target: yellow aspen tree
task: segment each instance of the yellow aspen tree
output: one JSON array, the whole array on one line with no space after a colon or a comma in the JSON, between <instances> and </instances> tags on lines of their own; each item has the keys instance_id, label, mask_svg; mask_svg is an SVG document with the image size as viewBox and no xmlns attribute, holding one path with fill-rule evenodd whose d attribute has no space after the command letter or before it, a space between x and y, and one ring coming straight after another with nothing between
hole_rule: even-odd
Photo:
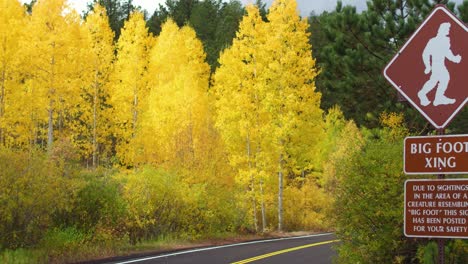
<instances>
[{"instance_id":1,"label":"yellow aspen tree","mask_svg":"<svg viewBox=\"0 0 468 264\"><path fill-rule=\"evenodd\" d=\"M112 68L114 56L114 50L113 41L114 35L109 25L106 9L97 3L93 7L93 12L88 15L84 24L84 34L86 37L86 59L87 61L84 72L85 84L82 89L82 97L86 103L81 108L80 123L83 131L75 134L74 141L80 141L81 148L84 152L84 158L89 160L90 155L93 169L97 166L101 154L106 151L105 146L111 146L109 121L111 120L109 108L109 79Z\"/></svg>"},{"instance_id":2,"label":"yellow aspen tree","mask_svg":"<svg viewBox=\"0 0 468 264\"><path fill-rule=\"evenodd\" d=\"M24 43L25 49L27 49L27 59L29 79L27 83L28 96L33 97L36 102L33 105L33 120L41 128L46 128L46 137L47 147L50 152L55 138L60 135L69 138L70 121L77 110L76 106L80 105L80 82L79 78L81 66L81 35L80 26L81 20L78 14L68 8L64 0L40 0L34 5L28 28L28 37Z\"/></svg>"},{"instance_id":3,"label":"yellow aspen tree","mask_svg":"<svg viewBox=\"0 0 468 264\"><path fill-rule=\"evenodd\" d=\"M264 104L270 115L271 121L268 129L271 133L277 158L278 182L278 230L282 231L283 215L283 203L284 175L287 171L292 172L313 169L307 164L313 164L313 153L323 132L322 110L320 108L320 94L315 91L315 79L318 73L312 55L312 51L309 41L308 25L307 20L299 18L296 0L276 0L270 8L268 16L268 39L265 46L268 56L266 85L268 92Z\"/></svg>"},{"instance_id":4,"label":"yellow aspen tree","mask_svg":"<svg viewBox=\"0 0 468 264\"><path fill-rule=\"evenodd\" d=\"M177 168L193 169L197 167L202 156L210 120L208 113L208 99L207 95L210 69L206 62L206 58L201 41L197 39L195 31L187 26L179 28L173 20L169 19L162 27L161 33L158 37L151 52L148 78L151 89L148 99L148 111L145 113L141 132L139 136L140 146L140 156L139 161L160 165L165 165Z\"/></svg>"},{"instance_id":5,"label":"yellow aspen tree","mask_svg":"<svg viewBox=\"0 0 468 264\"><path fill-rule=\"evenodd\" d=\"M0 0L0 64L0 146L8 146L17 145L17 134L13 131L15 126L14 118L15 114L11 108L16 104L14 95L16 91L21 89L21 82L24 59L21 50L21 40L24 36L26 23L25 12L20 3L16 0Z\"/></svg>"},{"instance_id":6,"label":"yellow aspen tree","mask_svg":"<svg viewBox=\"0 0 468 264\"><path fill-rule=\"evenodd\" d=\"M160 36L159 34L150 53L147 78L150 89L149 95L146 99L147 109L140 114L140 125L133 141L136 148L135 164L150 164L154 166L176 174L181 180L165 175L163 181L175 186L171 193L178 192L189 209L179 212L179 219L191 223L199 221L191 218L194 214L198 219L205 219L197 227L205 230L210 230L212 224L230 213L229 206L225 205L233 199L229 196L232 184L226 175L231 175L226 165L219 138L213 127L208 94L209 85L210 67L206 61L206 55L201 41L197 39L195 31L188 26L180 27L170 19L162 25ZM207 219L218 219L213 222ZM165 225L163 220L158 224ZM218 197L212 200L208 197Z\"/></svg>"},{"instance_id":7,"label":"yellow aspen tree","mask_svg":"<svg viewBox=\"0 0 468 264\"><path fill-rule=\"evenodd\" d=\"M320 184L327 192L331 196L336 193L336 188L342 184L342 179L337 176L346 174L347 168L342 168L343 164L348 164L353 163L349 160L358 155L365 143L363 136L356 124L352 120L348 121L345 118L343 113L339 107L337 106L329 109L325 119L325 131L326 135L325 139L321 144L321 157L320 157L323 173ZM330 197L330 200L334 200L335 197Z\"/></svg>"},{"instance_id":8,"label":"yellow aspen tree","mask_svg":"<svg viewBox=\"0 0 468 264\"><path fill-rule=\"evenodd\" d=\"M247 14L240 23L240 27L232 46L224 51L219 58L220 66L214 76L213 92L216 98L215 106L216 110L216 126L220 132L227 146L231 164L239 171L235 181L241 186L248 189L248 196L251 201L253 227L258 231L257 207L257 196L260 196L260 203L262 212L262 232L266 227L266 215L263 197L263 179L266 174L262 165L268 163L268 156L263 153L264 142L263 125L268 122L262 105L264 88L263 73L266 66L264 58L264 50L266 31L266 26L261 17L257 7L250 4L247 8Z\"/></svg>"},{"instance_id":9,"label":"yellow aspen tree","mask_svg":"<svg viewBox=\"0 0 468 264\"><path fill-rule=\"evenodd\" d=\"M111 86L112 92L110 96L110 102L112 106L113 128L113 132L116 138L116 151L121 163L128 165L133 165L135 154L135 149L132 143L138 129L140 116L146 107L145 103L149 93L146 76L149 54L153 41L151 36L149 36L143 14L135 11L125 23L119 39L117 43L117 56L111 78Z\"/></svg>"}]
</instances>

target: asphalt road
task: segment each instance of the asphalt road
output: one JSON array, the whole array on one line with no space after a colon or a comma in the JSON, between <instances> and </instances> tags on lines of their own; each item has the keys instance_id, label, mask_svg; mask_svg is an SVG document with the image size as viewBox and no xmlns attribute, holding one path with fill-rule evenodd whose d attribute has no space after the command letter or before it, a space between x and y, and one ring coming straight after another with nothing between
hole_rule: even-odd
<instances>
[{"instance_id":1,"label":"asphalt road","mask_svg":"<svg viewBox=\"0 0 468 264\"><path fill-rule=\"evenodd\" d=\"M332 263L332 259L335 253L331 246L337 243L333 234L321 234L300 237L276 239L250 242L214 247L197 249L158 255L126 260L114 263L126 264L129 263L146 264L150 263L155 264L189 264L232 263L237 264L252 263L259 264L263 263L276 264L297 264L301 263L320 264L327 264Z\"/></svg>"}]
</instances>

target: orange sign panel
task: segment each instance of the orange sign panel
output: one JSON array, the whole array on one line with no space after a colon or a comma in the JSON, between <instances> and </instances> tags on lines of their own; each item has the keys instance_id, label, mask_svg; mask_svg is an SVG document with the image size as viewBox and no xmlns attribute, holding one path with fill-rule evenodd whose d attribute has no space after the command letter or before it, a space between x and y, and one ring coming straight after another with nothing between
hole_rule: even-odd
<instances>
[{"instance_id":1,"label":"orange sign panel","mask_svg":"<svg viewBox=\"0 0 468 264\"><path fill-rule=\"evenodd\" d=\"M448 180L407 180L405 183L404 228L405 237L428 237L451 238L468 238L468 179L452 179Z\"/></svg>"},{"instance_id":2,"label":"orange sign panel","mask_svg":"<svg viewBox=\"0 0 468 264\"><path fill-rule=\"evenodd\" d=\"M448 135L445 136L406 137L404 145L404 170L406 174L468 174L468 135Z\"/></svg>"}]
</instances>

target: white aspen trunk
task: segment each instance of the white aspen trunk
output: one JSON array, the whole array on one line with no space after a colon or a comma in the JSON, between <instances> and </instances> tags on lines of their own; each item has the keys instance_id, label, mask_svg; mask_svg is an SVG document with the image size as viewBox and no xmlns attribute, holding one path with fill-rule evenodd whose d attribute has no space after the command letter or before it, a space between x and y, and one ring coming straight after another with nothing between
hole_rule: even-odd
<instances>
[{"instance_id":1,"label":"white aspen trunk","mask_svg":"<svg viewBox=\"0 0 468 264\"><path fill-rule=\"evenodd\" d=\"M253 216L254 226L255 232L258 232L258 225L257 214L256 203L255 192L253 180L252 178L251 190L253 194L252 196L253 210ZM253 178L253 176L250 177Z\"/></svg>"},{"instance_id":2,"label":"white aspen trunk","mask_svg":"<svg viewBox=\"0 0 468 264\"><path fill-rule=\"evenodd\" d=\"M265 233L266 231L267 224L266 217L266 211L264 198L263 179L260 179L260 195L261 199L260 204L261 202L261 208L262 226L262 233ZM257 154L261 153L261 149L260 144L257 144L257 148L256 153ZM257 125L259 122L258 113L257 116ZM256 97L257 99L257 96Z\"/></svg>"},{"instance_id":3,"label":"white aspen trunk","mask_svg":"<svg viewBox=\"0 0 468 264\"><path fill-rule=\"evenodd\" d=\"M301 189L304 185L305 181L305 170L303 169L301 173L302 178L301 185Z\"/></svg>"},{"instance_id":4,"label":"white aspen trunk","mask_svg":"<svg viewBox=\"0 0 468 264\"><path fill-rule=\"evenodd\" d=\"M136 129L138 116L138 97L139 93L138 86L138 82L139 81L135 80L134 85L134 100L133 105L134 109L133 110L133 125L132 129L133 129L131 138L133 139L135 136ZM139 64L139 60L138 56L135 56L135 62L133 70L134 70L134 74L135 78L138 76L139 76L137 68L136 68Z\"/></svg>"},{"instance_id":5,"label":"white aspen trunk","mask_svg":"<svg viewBox=\"0 0 468 264\"><path fill-rule=\"evenodd\" d=\"M257 211L256 207L255 188L255 184L254 179L255 181L252 171L251 153L251 149L250 138L248 135L246 141L246 145L248 158L248 163L250 176L251 184L252 199L253 205L253 217L255 232L258 232L258 228Z\"/></svg>"},{"instance_id":6,"label":"white aspen trunk","mask_svg":"<svg viewBox=\"0 0 468 264\"><path fill-rule=\"evenodd\" d=\"M53 124L53 103L54 105L53 97L56 91L53 87L50 87L49 93L50 93L51 98L49 102L48 117L48 136L47 145L48 153L51 154L52 150L52 145L54 140L53 135L53 129L54 131ZM55 58L52 54L51 63L52 70L52 74L51 78L52 78L51 84L54 85L55 81L54 79L55 75ZM52 45L53 50L55 50L55 42L53 42Z\"/></svg>"},{"instance_id":7,"label":"white aspen trunk","mask_svg":"<svg viewBox=\"0 0 468 264\"><path fill-rule=\"evenodd\" d=\"M2 71L2 76L1 80L2 80L1 84L0 97L0 119L2 119L4 115L5 103L5 79L6 77L5 70ZM4 132L3 127L0 127L0 145L5 145Z\"/></svg>"},{"instance_id":8,"label":"white aspen trunk","mask_svg":"<svg viewBox=\"0 0 468 264\"><path fill-rule=\"evenodd\" d=\"M266 219L266 212L264 200L263 182L263 180L261 180L260 183L261 201L261 205L262 223L262 233L265 233L267 224Z\"/></svg>"},{"instance_id":9,"label":"white aspen trunk","mask_svg":"<svg viewBox=\"0 0 468 264\"><path fill-rule=\"evenodd\" d=\"M132 130L133 128L132 135L132 139L135 136L136 126L138 115L137 106L138 108L138 98L136 89L135 87L134 96L134 100L133 119Z\"/></svg>"},{"instance_id":10,"label":"white aspen trunk","mask_svg":"<svg viewBox=\"0 0 468 264\"><path fill-rule=\"evenodd\" d=\"M93 130L92 147L93 151L92 156L92 167L94 170L97 166L97 115L97 111L98 91L98 81L97 70L95 73L94 91L93 104Z\"/></svg>"},{"instance_id":11,"label":"white aspen trunk","mask_svg":"<svg viewBox=\"0 0 468 264\"><path fill-rule=\"evenodd\" d=\"M34 116L34 114L32 111L31 115L31 119L33 124L32 124L30 128L31 130L31 135L30 144L31 150L38 140L38 132L39 130L37 122Z\"/></svg>"},{"instance_id":12,"label":"white aspen trunk","mask_svg":"<svg viewBox=\"0 0 468 264\"><path fill-rule=\"evenodd\" d=\"M283 218L283 203L282 205L283 199L283 156L281 153L279 160L279 171L278 175L279 179L278 202L278 231L282 232Z\"/></svg>"},{"instance_id":13,"label":"white aspen trunk","mask_svg":"<svg viewBox=\"0 0 468 264\"><path fill-rule=\"evenodd\" d=\"M193 123L194 123L191 110L190 109L189 116L189 121L190 119L188 133L189 133L188 137L189 139L188 146L188 150L191 156L191 163L192 165L195 160L195 150L193 134L194 132L194 127Z\"/></svg>"},{"instance_id":14,"label":"white aspen trunk","mask_svg":"<svg viewBox=\"0 0 468 264\"><path fill-rule=\"evenodd\" d=\"M53 141L53 111L52 106L53 108L53 103L51 99L49 103L48 118L48 134L47 147L49 154L51 154Z\"/></svg>"},{"instance_id":15,"label":"white aspen trunk","mask_svg":"<svg viewBox=\"0 0 468 264\"><path fill-rule=\"evenodd\" d=\"M260 188L261 202L260 200L261 206L262 228L262 233L264 233L266 228L266 216L264 200L263 187L263 182L261 179L260 184ZM257 92L255 92L255 103L257 107L256 116L257 127L259 127L259 115L258 111L259 105L259 100ZM254 77L256 80L257 76L256 59L256 57L255 56L253 59L254 66L255 64L253 71ZM261 146L257 145L257 152L256 154L260 153L260 147Z\"/></svg>"}]
</instances>

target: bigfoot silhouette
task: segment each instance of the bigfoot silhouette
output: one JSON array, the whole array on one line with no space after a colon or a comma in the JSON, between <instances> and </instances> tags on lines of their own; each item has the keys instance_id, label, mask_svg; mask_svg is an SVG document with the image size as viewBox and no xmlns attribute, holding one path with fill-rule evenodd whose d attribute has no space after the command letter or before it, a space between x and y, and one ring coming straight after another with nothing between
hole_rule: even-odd
<instances>
[{"instance_id":1,"label":"bigfoot silhouette","mask_svg":"<svg viewBox=\"0 0 468 264\"><path fill-rule=\"evenodd\" d=\"M451 24L447 22L440 24L437 35L429 40L423 52L422 56L425 67L426 67L424 73L427 74L431 73L430 79L426 82L418 94L421 106L428 106L431 102L426 95L437 86L436 94L433 102L433 106L454 104L456 100L446 97L445 95L450 79L450 75L445 63L445 58L455 63L459 63L462 59L460 55L454 55L450 47L450 40L449 36Z\"/></svg>"}]
</instances>

